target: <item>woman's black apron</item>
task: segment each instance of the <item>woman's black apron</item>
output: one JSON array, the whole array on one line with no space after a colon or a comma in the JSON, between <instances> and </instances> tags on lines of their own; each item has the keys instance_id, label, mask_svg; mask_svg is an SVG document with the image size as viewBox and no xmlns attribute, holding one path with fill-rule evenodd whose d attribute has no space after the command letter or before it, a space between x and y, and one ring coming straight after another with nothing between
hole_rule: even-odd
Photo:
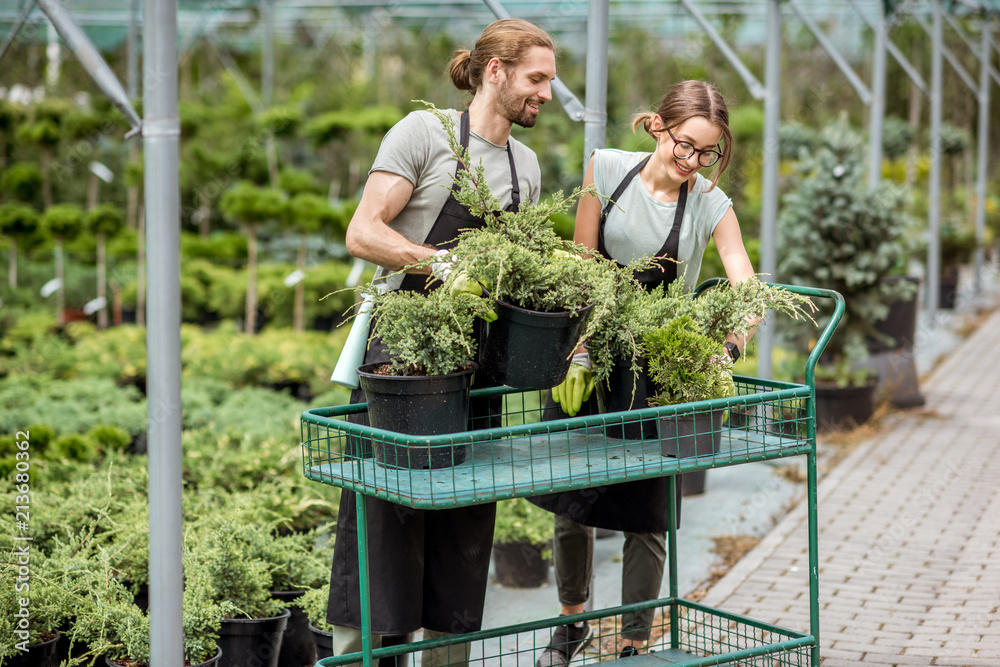
<instances>
[{"instance_id":1,"label":"woman's black apron","mask_svg":"<svg viewBox=\"0 0 1000 667\"><path fill-rule=\"evenodd\" d=\"M377 635L401 635L423 627L440 632L462 633L480 630L495 519L495 503L440 510L417 510L370 497L366 499L372 630ZM345 489L341 492L327 619L330 624L360 629L361 625L358 567L356 493ZM434 247L451 248L461 230L485 226L484 220L473 215L455 199L456 183L423 243ZM489 420L477 419L477 426L500 426L501 399L489 399L470 404L471 417L489 416ZM427 284L427 275L406 274L400 288L424 293L437 286ZM379 339L372 338L363 363L389 362L387 350ZM507 147L512 183L512 200L505 210L517 211L520 201L519 185L509 141ZM460 138L463 149L469 146L469 112L461 115ZM366 402L360 386L352 392L351 403ZM366 413L350 421L367 424Z\"/></svg>"},{"instance_id":2,"label":"woman's black apron","mask_svg":"<svg viewBox=\"0 0 1000 667\"><path fill-rule=\"evenodd\" d=\"M545 495L531 498L532 503L578 523L603 529L642 533L659 533L667 530L668 476L612 485ZM681 187L673 224L666 240L657 253L657 265L649 269L635 272L635 279L648 291L662 284L668 284L677 278L677 262L679 241L688 192L688 185L686 181ZM619 184L602 211L599 226L598 251L606 258L616 262L610 255L604 241L606 220L611 209L627 187L649 160L648 155L628 173ZM564 418L569 416L548 396L545 404L544 419L549 420ZM577 416L599 414L596 392L583 405ZM637 389L637 396L656 393L647 375L643 374L639 379L646 389ZM676 485L677 517L679 527L680 516L681 487L679 478Z\"/></svg>"}]
</instances>

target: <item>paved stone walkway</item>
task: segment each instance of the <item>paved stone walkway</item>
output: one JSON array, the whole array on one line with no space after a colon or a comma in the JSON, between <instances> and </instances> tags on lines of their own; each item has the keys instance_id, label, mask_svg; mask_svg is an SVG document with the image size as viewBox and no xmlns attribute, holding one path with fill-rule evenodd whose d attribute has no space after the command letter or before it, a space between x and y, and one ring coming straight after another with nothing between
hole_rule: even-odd
<instances>
[{"instance_id":1,"label":"paved stone walkway","mask_svg":"<svg viewBox=\"0 0 1000 667\"><path fill-rule=\"evenodd\" d=\"M820 638L823 667L869 665L1000 666L1000 312L994 312L971 336L961 343L921 385L926 406L893 415L876 436L860 445L819 483ZM703 603L799 631L809 631L808 560L804 501L712 588Z\"/></svg>"}]
</instances>

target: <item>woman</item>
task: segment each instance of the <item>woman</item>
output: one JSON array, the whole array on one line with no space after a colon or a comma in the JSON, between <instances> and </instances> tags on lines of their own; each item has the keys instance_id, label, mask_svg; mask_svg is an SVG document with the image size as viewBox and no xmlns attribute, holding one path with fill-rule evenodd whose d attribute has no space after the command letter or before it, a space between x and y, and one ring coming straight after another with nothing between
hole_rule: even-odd
<instances>
[{"instance_id":1,"label":"woman","mask_svg":"<svg viewBox=\"0 0 1000 667\"><path fill-rule=\"evenodd\" d=\"M682 277L689 292L696 284L704 251L713 239L730 282L737 283L754 275L731 201L716 185L732 159L732 137L725 100L713 85L699 81L684 81L673 86L663 97L656 111L639 114L632 121L633 132L641 126L657 143L652 154L606 149L593 152L582 185L594 185L601 196L585 196L578 204L574 240L622 264L643 256L664 256L677 261L659 260L659 267L635 275L647 290ZM657 478L578 492L554 494L533 499L536 504L556 513L554 560L562 614L581 613L590 594L595 527L625 531L622 600L623 605L658 598L664 569L667 497L667 479ZM596 401L588 399L593 383L586 352L581 348L576 355L565 382L552 390L554 404L547 417L555 418L596 412ZM588 644L594 633L586 623L560 626L536 665L540 667L562 667ZM649 637L653 610L624 615L621 658L637 654ZM731 335L725 346L735 360L747 342ZM714 166L711 181L700 173Z\"/></svg>"}]
</instances>

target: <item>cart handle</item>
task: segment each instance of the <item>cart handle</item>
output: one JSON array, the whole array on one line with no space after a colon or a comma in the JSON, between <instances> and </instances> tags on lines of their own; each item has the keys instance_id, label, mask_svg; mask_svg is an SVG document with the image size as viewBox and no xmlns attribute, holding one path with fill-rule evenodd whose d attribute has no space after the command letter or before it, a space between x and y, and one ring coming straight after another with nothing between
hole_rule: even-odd
<instances>
[{"instance_id":1,"label":"cart handle","mask_svg":"<svg viewBox=\"0 0 1000 667\"><path fill-rule=\"evenodd\" d=\"M812 349L806 362L805 377L805 385L815 388L815 368L818 361L845 312L846 304L843 295L834 290L776 283L764 283L771 286L778 287L797 294L813 297L832 299L835 303L834 312L821 333ZM708 289L722 283L728 283L728 279L718 277L705 280L694 289L696 297Z\"/></svg>"}]
</instances>

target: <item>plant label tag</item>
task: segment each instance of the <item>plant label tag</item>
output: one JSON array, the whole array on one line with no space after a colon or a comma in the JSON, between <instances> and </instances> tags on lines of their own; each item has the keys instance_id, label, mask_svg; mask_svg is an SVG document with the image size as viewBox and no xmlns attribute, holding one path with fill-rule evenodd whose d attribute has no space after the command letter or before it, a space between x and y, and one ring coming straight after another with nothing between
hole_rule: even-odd
<instances>
[{"instance_id":1,"label":"plant label tag","mask_svg":"<svg viewBox=\"0 0 1000 667\"><path fill-rule=\"evenodd\" d=\"M302 281L305 276L305 273L299 269L296 269L284 279L284 283L286 287L292 287Z\"/></svg>"},{"instance_id":2,"label":"plant label tag","mask_svg":"<svg viewBox=\"0 0 1000 667\"><path fill-rule=\"evenodd\" d=\"M98 297L86 303L83 308L83 313L89 316L106 307L107 303L106 298L102 297Z\"/></svg>"},{"instance_id":3,"label":"plant label tag","mask_svg":"<svg viewBox=\"0 0 1000 667\"><path fill-rule=\"evenodd\" d=\"M40 290L40 295L46 299L62 287L62 281L58 278L53 278L45 283Z\"/></svg>"}]
</instances>

